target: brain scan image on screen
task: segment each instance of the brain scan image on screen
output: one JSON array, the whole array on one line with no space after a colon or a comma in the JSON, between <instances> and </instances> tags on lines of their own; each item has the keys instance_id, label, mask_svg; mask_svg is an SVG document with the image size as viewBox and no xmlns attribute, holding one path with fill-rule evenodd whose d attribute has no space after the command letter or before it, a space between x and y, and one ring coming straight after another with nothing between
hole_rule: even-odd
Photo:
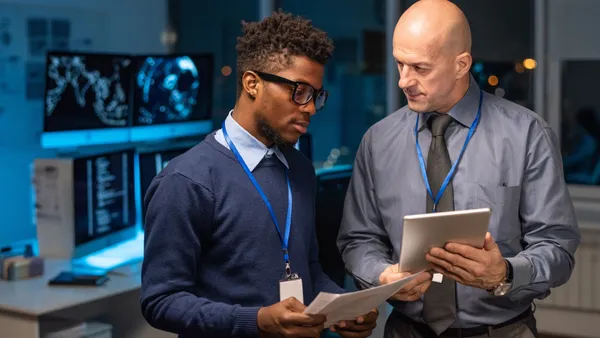
<instances>
[{"instance_id":1,"label":"brain scan image on screen","mask_svg":"<svg viewBox=\"0 0 600 338\"><path fill-rule=\"evenodd\" d=\"M147 125L198 120L204 118L207 105L207 100L203 98L209 93L207 89L210 79L207 75L206 67L188 56L175 56L173 57L147 57L140 61L135 81L136 91L134 123L138 125Z\"/></svg>"},{"instance_id":2,"label":"brain scan image on screen","mask_svg":"<svg viewBox=\"0 0 600 338\"><path fill-rule=\"evenodd\" d=\"M129 116L129 78L128 72L131 65L131 59L106 55L49 55L47 64L45 106L45 130L69 130L120 127L128 126Z\"/></svg>"}]
</instances>

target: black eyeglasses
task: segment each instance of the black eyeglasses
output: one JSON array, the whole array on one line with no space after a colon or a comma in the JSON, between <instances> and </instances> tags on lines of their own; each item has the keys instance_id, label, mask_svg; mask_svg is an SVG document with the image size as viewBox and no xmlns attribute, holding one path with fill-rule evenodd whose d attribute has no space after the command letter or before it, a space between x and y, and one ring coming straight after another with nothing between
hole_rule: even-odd
<instances>
[{"instance_id":1,"label":"black eyeglasses","mask_svg":"<svg viewBox=\"0 0 600 338\"><path fill-rule=\"evenodd\" d=\"M293 81L273 74L255 71L261 78L267 81L272 82L287 84L293 87L292 98L293 102L299 105L304 105L314 98L315 106L316 110L319 110L324 107L328 97L328 91L323 89L317 89L307 83Z\"/></svg>"}]
</instances>

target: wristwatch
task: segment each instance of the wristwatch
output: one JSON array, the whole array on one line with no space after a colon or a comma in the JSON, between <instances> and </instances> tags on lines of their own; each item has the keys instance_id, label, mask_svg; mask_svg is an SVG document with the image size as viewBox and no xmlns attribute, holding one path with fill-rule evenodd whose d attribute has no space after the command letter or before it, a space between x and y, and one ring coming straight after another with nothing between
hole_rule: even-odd
<instances>
[{"instance_id":1,"label":"wristwatch","mask_svg":"<svg viewBox=\"0 0 600 338\"><path fill-rule=\"evenodd\" d=\"M505 259L506 269L506 275L503 281L490 290L488 290L489 294L495 296L502 296L509 292L512 287L513 277L513 270L512 266L509 261Z\"/></svg>"}]
</instances>

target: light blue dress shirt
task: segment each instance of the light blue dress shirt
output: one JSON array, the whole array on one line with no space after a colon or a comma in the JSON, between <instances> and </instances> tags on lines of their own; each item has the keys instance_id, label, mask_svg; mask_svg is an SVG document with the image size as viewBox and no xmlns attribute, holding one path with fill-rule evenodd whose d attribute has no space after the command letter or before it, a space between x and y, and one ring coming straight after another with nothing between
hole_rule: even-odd
<instances>
[{"instance_id":1,"label":"light blue dress shirt","mask_svg":"<svg viewBox=\"0 0 600 338\"><path fill-rule=\"evenodd\" d=\"M574 254L580 242L580 233L576 222L572 201L565 182L559 145L555 135L546 122L530 110L494 95L484 93L481 120L458 166L453 181L455 210L461 210L488 207L492 209L489 231L498 244L503 256L513 265L514 277L512 290L506 296L491 296L484 290L457 284L457 320L452 327L466 328L487 324L499 324L524 312L534 299L547 297L550 288L562 285L569 279L574 266ZM378 277L388 265L398 262L401 249L403 216L426 213L426 191L417 156L414 131L417 115L406 106L369 128L363 139L356 156L353 174L347 195L338 243L346 265L350 272L367 287L378 284ZM445 134L452 164L456 160L477 112L480 90L473 77L466 96L448 113L455 119ZM421 323L422 299L414 302L394 302L394 309ZM419 142L426 162L432 134L426 123L431 114L423 114L419 120Z\"/></svg>"},{"instance_id":2,"label":"light blue dress shirt","mask_svg":"<svg viewBox=\"0 0 600 338\"><path fill-rule=\"evenodd\" d=\"M240 155L247 165L249 170L253 171L263 158L266 156L268 157L274 154L289 170L289 165L280 149L276 146L269 148L267 146L257 139L235 121L232 115L233 111L230 111L225 121L225 125L230 139L238 150ZM217 141L228 149L230 149L229 146L224 137L222 129L218 129L215 135Z\"/></svg>"}]
</instances>

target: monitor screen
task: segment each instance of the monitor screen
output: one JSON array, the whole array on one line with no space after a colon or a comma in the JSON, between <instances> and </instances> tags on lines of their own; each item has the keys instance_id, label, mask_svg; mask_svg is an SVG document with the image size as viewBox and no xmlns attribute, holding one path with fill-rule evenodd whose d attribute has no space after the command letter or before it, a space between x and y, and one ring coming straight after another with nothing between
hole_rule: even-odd
<instances>
[{"instance_id":1,"label":"monitor screen","mask_svg":"<svg viewBox=\"0 0 600 338\"><path fill-rule=\"evenodd\" d=\"M213 59L211 55L167 55L163 56L148 56L136 58L136 66L134 83L133 126L146 126L171 123L208 120L211 116L213 71Z\"/></svg>"},{"instance_id":2,"label":"monitor screen","mask_svg":"<svg viewBox=\"0 0 600 338\"><path fill-rule=\"evenodd\" d=\"M178 148L169 150L144 153L139 155L140 190L140 196L142 207L142 222L145 217L144 203L143 202L148 189L155 176L174 158L186 152L189 148Z\"/></svg>"},{"instance_id":3,"label":"monitor screen","mask_svg":"<svg viewBox=\"0 0 600 338\"><path fill-rule=\"evenodd\" d=\"M130 118L129 111L132 61L131 57L120 55L80 53L49 53L47 57L45 94L44 103L44 132L83 130L128 127Z\"/></svg>"},{"instance_id":4,"label":"monitor screen","mask_svg":"<svg viewBox=\"0 0 600 338\"><path fill-rule=\"evenodd\" d=\"M75 159L74 166L75 225L75 245L78 246L127 228L136 226L134 171L134 151L122 151Z\"/></svg>"}]
</instances>

